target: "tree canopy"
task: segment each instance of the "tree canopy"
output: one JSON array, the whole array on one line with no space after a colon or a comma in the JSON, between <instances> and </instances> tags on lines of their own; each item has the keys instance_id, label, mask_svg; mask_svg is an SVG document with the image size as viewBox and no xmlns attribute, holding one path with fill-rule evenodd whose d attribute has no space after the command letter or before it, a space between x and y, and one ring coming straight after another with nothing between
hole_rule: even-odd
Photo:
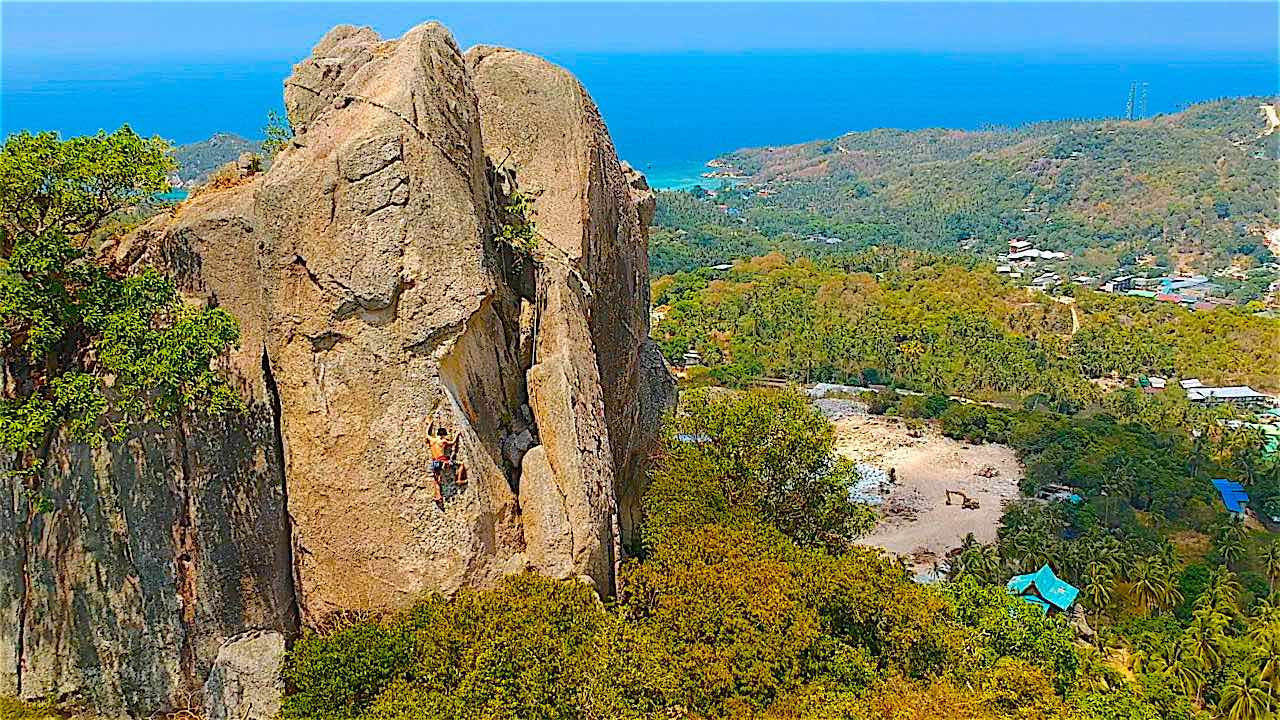
<instances>
[{"instance_id":1,"label":"tree canopy","mask_svg":"<svg viewBox=\"0 0 1280 720\"><path fill-rule=\"evenodd\" d=\"M167 143L158 138L142 138L126 126L115 132L63 140L55 133L10 135L0 152L0 346L7 378L0 405L0 444L24 457L27 468L39 467L46 444L59 429L75 440L90 442L120 435L130 422L170 418L184 409L216 413L239 407L239 398L214 368L214 361L238 340L237 322L226 310L184 303L173 282L154 268L111 268L95 254L111 219L148 201L168 188L166 177L173 167Z\"/></svg>"}]
</instances>

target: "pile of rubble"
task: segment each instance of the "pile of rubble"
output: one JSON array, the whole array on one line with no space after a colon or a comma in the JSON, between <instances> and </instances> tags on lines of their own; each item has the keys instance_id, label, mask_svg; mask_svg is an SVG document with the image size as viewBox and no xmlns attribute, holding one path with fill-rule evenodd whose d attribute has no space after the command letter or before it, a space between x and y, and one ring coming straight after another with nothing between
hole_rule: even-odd
<instances>
[{"instance_id":1,"label":"pile of rubble","mask_svg":"<svg viewBox=\"0 0 1280 720\"><path fill-rule=\"evenodd\" d=\"M854 468L859 478L854 484L850 491L851 498L857 502L875 505L881 505L892 489L888 474L884 469L869 463L861 462L855 464Z\"/></svg>"},{"instance_id":2,"label":"pile of rubble","mask_svg":"<svg viewBox=\"0 0 1280 720\"><path fill-rule=\"evenodd\" d=\"M916 520L922 508L926 507L925 497L918 491L913 489L904 494L900 494L889 497L882 503L882 511L886 519L890 517L905 522L912 522Z\"/></svg>"},{"instance_id":3,"label":"pile of rubble","mask_svg":"<svg viewBox=\"0 0 1280 720\"><path fill-rule=\"evenodd\" d=\"M818 408L821 413L831 421L836 421L853 417L863 416L867 414L867 406L863 403L855 400L831 398L821 398L813 401L813 405Z\"/></svg>"}]
</instances>

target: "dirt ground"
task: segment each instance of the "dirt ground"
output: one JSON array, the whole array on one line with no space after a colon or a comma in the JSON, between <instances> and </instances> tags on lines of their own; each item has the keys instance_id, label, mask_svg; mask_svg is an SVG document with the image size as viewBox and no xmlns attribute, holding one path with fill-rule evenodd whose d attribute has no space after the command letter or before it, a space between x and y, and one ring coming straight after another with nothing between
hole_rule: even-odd
<instances>
[{"instance_id":1,"label":"dirt ground","mask_svg":"<svg viewBox=\"0 0 1280 720\"><path fill-rule=\"evenodd\" d=\"M934 427L926 427L914 438L903 419L861 414L849 414L834 418L838 453L850 459L896 470L896 483L890 487L881 507L883 518L873 532L861 541L906 557L917 575L927 575L945 556L946 551L959 545L967 533L972 532L980 542L993 542L1005 502L1018 496L1017 484L1024 474L1011 447L991 444L972 446L943 436ZM978 510L963 510L957 497L949 507L945 502L946 489L961 491L981 504ZM978 475L985 467L993 477Z\"/></svg>"}]
</instances>

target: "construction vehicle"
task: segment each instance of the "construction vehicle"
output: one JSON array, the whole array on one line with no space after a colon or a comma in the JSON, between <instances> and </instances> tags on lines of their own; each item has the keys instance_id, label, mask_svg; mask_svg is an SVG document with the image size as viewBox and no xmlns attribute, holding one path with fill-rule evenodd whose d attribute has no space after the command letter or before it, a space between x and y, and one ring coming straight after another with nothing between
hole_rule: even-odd
<instances>
[{"instance_id":1,"label":"construction vehicle","mask_svg":"<svg viewBox=\"0 0 1280 720\"><path fill-rule=\"evenodd\" d=\"M964 509L975 510L980 508L979 502L969 497L964 492L946 489L946 505L952 505L952 495L959 495L961 507Z\"/></svg>"}]
</instances>

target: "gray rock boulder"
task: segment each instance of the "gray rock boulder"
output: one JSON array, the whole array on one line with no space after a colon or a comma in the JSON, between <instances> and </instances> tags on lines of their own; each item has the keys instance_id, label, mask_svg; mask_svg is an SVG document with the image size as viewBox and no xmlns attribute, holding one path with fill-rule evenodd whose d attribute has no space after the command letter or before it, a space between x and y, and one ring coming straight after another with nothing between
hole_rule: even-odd
<instances>
[{"instance_id":1,"label":"gray rock boulder","mask_svg":"<svg viewBox=\"0 0 1280 720\"><path fill-rule=\"evenodd\" d=\"M280 632L253 630L228 639L220 647L203 688L205 720L271 720L278 713L285 688L282 671L286 648L285 638Z\"/></svg>"}]
</instances>

